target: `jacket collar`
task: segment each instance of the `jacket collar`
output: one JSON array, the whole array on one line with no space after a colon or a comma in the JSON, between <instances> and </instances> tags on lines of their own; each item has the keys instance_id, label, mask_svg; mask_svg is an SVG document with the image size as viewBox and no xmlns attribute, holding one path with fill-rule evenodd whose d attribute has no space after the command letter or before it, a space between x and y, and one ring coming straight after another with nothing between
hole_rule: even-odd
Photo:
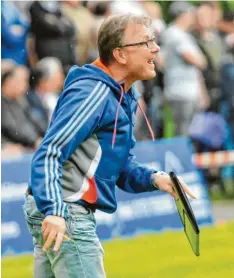
<instances>
[{"instance_id":1,"label":"jacket collar","mask_svg":"<svg viewBox=\"0 0 234 278\"><path fill-rule=\"evenodd\" d=\"M109 69L101 62L100 58L97 59L91 64L101 69L106 73L112 77L113 79L113 77Z\"/></svg>"}]
</instances>

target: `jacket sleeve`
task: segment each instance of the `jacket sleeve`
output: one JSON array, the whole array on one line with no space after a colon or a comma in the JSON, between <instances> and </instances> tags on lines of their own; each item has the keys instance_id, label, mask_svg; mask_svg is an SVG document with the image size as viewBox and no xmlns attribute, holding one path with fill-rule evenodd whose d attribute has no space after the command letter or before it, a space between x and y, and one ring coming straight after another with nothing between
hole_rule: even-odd
<instances>
[{"instance_id":1,"label":"jacket sleeve","mask_svg":"<svg viewBox=\"0 0 234 278\"><path fill-rule=\"evenodd\" d=\"M121 173L119 178L117 181L117 186L124 191L131 193L138 193L157 190L157 188L153 185L152 180L152 174L157 172L156 170L147 168L148 167L143 166L135 161L135 156L130 153L127 161L124 168Z\"/></svg>"},{"instance_id":2,"label":"jacket sleeve","mask_svg":"<svg viewBox=\"0 0 234 278\"><path fill-rule=\"evenodd\" d=\"M80 144L93 133L98 124L104 110L106 104L109 88L101 82L95 83L90 80L88 84L86 80L81 80L66 88L60 97L56 107L49 127L42 142L33 159L32 163L30 187L31 187L38 209L46 215L56 215L66 218L66 205L63 201L61 186L62 168L63 163L67 160Z\"/></svg>"},{"instance_id":3,"label":"jacket sleeve","mask_svg":"<svg viewBox=\"0 0 234 278\"><path fill-rule=\"evenodd\" d=\"M26 28L24 33L20 35L15 35L12 31L11 33L10 27L6 22L1 13L2 18L1 21L2 26L1 27L1 32L2 42L7 45L8 48L14 48L15 46L16 45L23 42L24 41L27 34L27 30Z\"/></svg>"}]
</instances>

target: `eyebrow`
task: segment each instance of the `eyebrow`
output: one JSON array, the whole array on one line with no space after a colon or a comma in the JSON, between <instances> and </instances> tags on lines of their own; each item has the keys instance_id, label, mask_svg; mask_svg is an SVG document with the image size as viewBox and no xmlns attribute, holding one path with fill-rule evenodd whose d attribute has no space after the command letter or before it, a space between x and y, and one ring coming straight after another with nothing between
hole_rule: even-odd
<instances>
[{"instance_id":1,"label":"eyebrow","mask_svg":"<svg viewBox=\"0 0 234 278\"><path fill-rule=\"evenodd\" d=\"M149 35L145 35L143 38L143 40L150 40L151 38Z\"/></svg>"}]
</instances>

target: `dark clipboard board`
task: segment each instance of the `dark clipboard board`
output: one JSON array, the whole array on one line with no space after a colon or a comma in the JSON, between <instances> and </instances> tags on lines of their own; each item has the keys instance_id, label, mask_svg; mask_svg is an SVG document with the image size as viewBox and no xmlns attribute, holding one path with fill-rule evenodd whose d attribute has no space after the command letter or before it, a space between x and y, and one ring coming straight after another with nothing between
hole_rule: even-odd
<instances>
[{"instance_id":1,"label":"dark clipboard board","mask_svg":"<svg viewBox=\"0 0 234 278\"><path fill-rule=\"evenodd\" d=\"M169 174L172 181L178 197L179 197L177 201L176 199L175 201L179 215L180 215L181 221L184 227L184 231L195 255L198 256L200 255L199 244L199 233L200 233L198 225L191 206L185 192L184 191L182 186L181 185L179 180L174 172L170 172Z\"/></svg>"}]
</instances>

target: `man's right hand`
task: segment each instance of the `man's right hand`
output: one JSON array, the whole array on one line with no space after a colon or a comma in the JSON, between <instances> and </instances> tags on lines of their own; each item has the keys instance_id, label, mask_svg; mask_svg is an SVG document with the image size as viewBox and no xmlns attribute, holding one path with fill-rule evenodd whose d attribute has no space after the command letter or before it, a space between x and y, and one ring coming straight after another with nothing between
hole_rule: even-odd
<instances>
[{"instance_id":1,"label":"man's right hand","mask_svg":"<svg viewBox=\"0 0 234 278\"><path fill-rule=\"evenodd\" d=\"M52 215L48 215L44 220L42 223L42 228L43 238L45 242L44 246L43 247L43 251L47 251L50 247L55 240L55 244L54 246L53 251L58 251L63 241L64 236L66 229L65 219L61 217Z\"/></svg>"}]
</instances>

